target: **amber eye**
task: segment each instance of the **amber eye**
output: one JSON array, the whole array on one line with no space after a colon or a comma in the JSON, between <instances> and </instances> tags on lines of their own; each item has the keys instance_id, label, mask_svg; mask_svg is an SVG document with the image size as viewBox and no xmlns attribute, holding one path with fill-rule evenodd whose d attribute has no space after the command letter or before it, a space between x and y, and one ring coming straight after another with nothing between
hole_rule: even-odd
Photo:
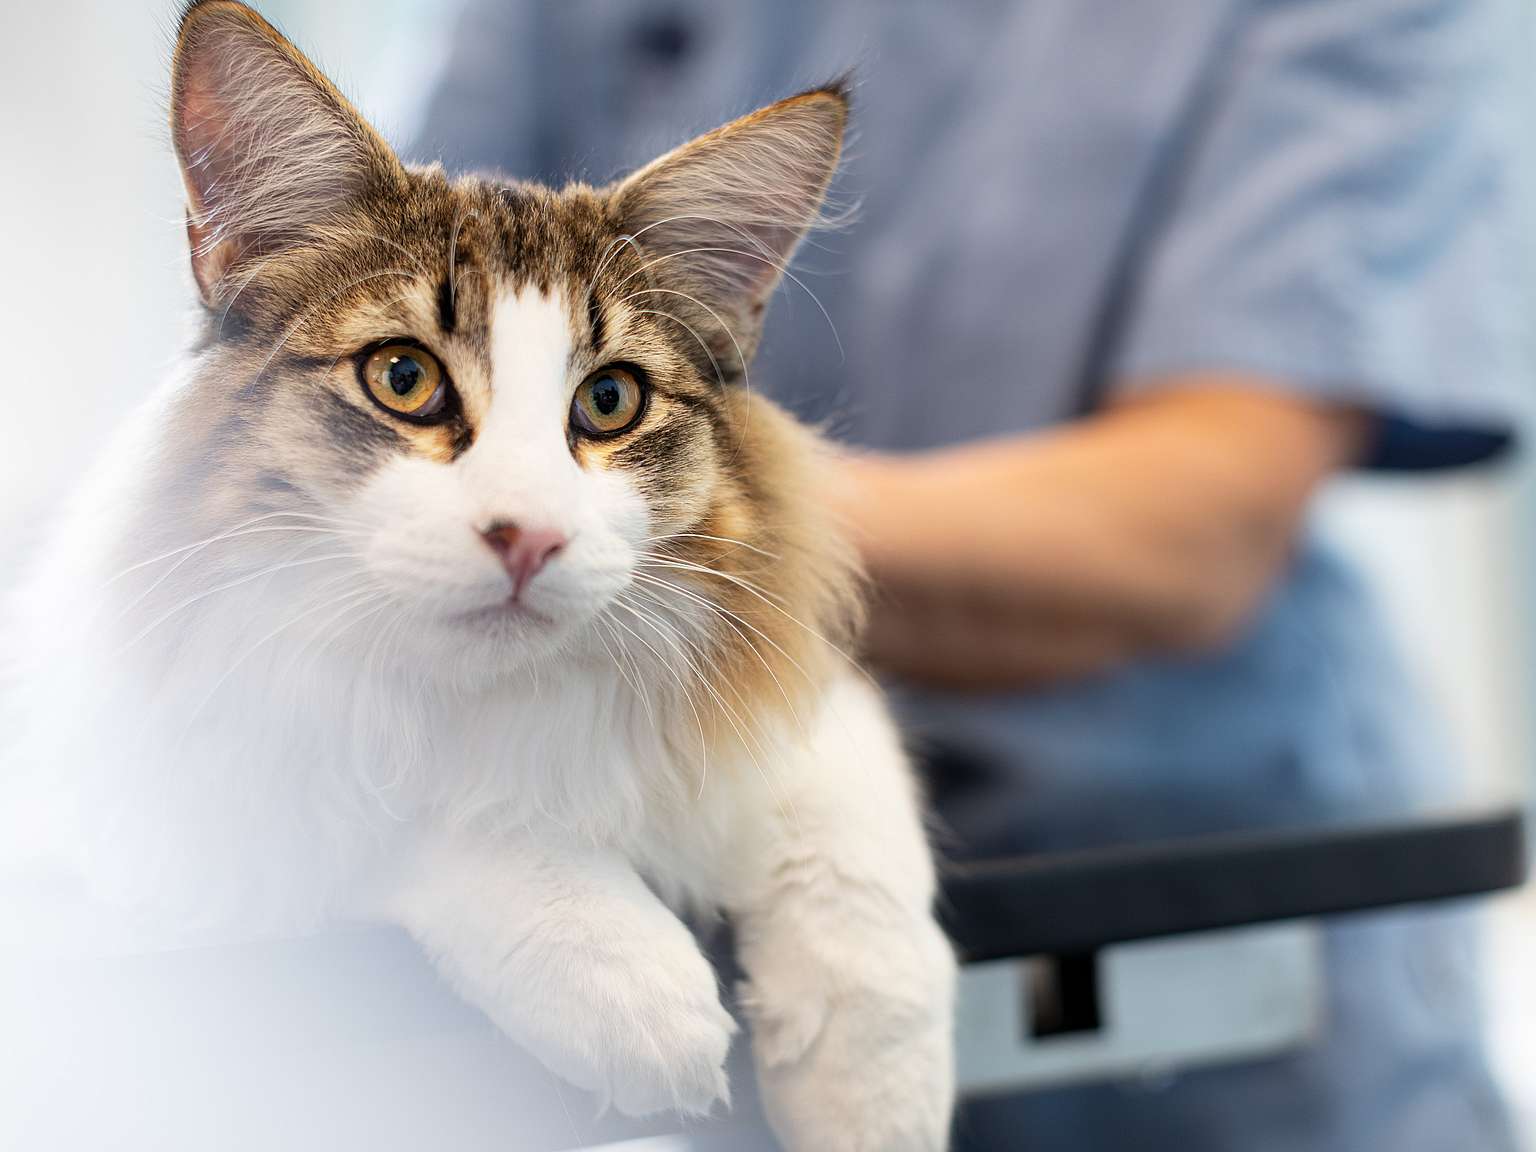
<instances>
[{"instance_id":1,"label":"amber eye","mask_svg":"<svg viewBox=\"0 0 1536 1152\"><path fill-rule=\"evenodd\" d=\"M363 385L376 403L390 413L408 420L427 421L440 414L445 406L447 387L444 372L435 357L415 344L391 343L379 347L367 354L361 361L359 369Z\"/></svg>"},{"instance_id":2,"label":"amber eye","mask_svg":"<svg viewBox=\"0 0 1536 1152\"><path fill-rule=\"evenodd\" d=\"M576 429L591 436L608 436L623 432L635 424L644 411L645 391L635 372L620 366L609 366L592 373L578 387L573 398L570 420Z\"/></svg>"}]
</instances>

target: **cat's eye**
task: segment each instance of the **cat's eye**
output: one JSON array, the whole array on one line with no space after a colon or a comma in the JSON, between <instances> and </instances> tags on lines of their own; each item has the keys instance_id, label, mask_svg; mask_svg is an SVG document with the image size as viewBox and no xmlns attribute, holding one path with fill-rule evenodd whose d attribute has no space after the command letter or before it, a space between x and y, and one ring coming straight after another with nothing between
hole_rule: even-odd
<instances>
[{"instance_id":1,"label":"cat's eye","mask_svg":"<svg viewBox=\"0 0 1536 1152\"><path fill-rule=\"evenodd\" d=\"M392 342L374 348L360 359L359 372L363 385L374 402L393 415L412 421L429 422L444 412L448 394L446 375L437 359L423 348L412 343Z\"/></svg>"},{"instance_id":2,"label":"cat's eye","mask_svg":"<svg viewBox=\"0 0 1536 1152\"><path fill-rule=\"evenodd\" d=\"M573 428L590 436L602 437L615 435L628 429L638 422L645 405L645 389L637 372L619 365L611 365L591 373L578 387L573 398L570 417Z\"/></svg>"}]
</instances>

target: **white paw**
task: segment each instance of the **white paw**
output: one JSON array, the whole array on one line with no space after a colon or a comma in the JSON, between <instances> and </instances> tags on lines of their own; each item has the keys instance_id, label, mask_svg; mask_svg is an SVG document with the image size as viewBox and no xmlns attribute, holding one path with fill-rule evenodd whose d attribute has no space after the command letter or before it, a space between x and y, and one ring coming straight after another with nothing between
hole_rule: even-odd
<instances>
[{"instance_id":1,"label":"white paw","mask_svg":"<svg viewBox=\"0 0 1536 1152\"><path fill-rule=\"evenodd\" d=\"M715 973L681 925L675 938L644 938L609 942L551 958L558 971L544 971L536 982L538 999L529 1005L541 1023L528 1046L551 1070L629 1116L669 1111L695 1116L707 1115L717 1102L729 1105L729 1089L724 1065L736 1024L720 1003Z\"/></svg>"},{"instance_id":2,"label":"white paw","mask_svg":"<svg viewBox=\"0 0 1536 1152\"><path fill-rule=\"evenodd\" d=\"M952 1021L955 965L951 948L931 922L901 938L867 939L857 947L858 963L830 966L802 953L798 961L787 950L760 949L743 1000L753 1024L755 1058L767 1113L787 1152L945 1152L954 1100Z\"/></svg>"}]
</instances>

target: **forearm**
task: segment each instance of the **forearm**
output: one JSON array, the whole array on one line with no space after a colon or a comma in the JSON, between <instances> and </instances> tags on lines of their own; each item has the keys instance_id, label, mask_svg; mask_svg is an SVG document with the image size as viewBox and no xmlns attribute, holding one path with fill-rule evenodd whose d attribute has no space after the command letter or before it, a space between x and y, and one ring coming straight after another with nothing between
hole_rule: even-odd
<instances>
[{"instance_id":1,"label":"forearm","mask_svg":"<svg viewBox=\"0 0 1536 1152\"><path fill-rule=\"evenodd\" d=\"M1324 476L1354 458L1367 425L1364 417L1217 379L1204 379L1053 432L911 456L862 458L849 465L849 516L878 587L867 647L876 663L912 679L974 689L1026 687L1089 674L1139 657L1201 650L1221 643L1246 621L1283 568L1312 491Z\"/></svg>"}]
</instances>

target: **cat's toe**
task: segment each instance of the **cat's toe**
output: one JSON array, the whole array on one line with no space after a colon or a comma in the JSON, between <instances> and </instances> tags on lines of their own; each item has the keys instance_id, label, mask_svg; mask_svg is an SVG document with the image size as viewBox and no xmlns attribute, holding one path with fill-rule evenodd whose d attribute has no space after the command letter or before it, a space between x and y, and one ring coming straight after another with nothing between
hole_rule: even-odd
<instances>
[{"instance_id":1,"label":"cat's toe","mask_svg":"<svg viewBox=\"0 0 1536 1152\"><path fill-rule=\"evenodd\" d=\"M628 1035L609 1050L608 1080L612 1104L623 1114L639 1116L668 1111L694 1116L708 1115L717 1104L729 1106L730 1097L725 1062L736 1026L710 987L709 996L655 997L625 1030Z\"/></svg>"}]
</instances>

